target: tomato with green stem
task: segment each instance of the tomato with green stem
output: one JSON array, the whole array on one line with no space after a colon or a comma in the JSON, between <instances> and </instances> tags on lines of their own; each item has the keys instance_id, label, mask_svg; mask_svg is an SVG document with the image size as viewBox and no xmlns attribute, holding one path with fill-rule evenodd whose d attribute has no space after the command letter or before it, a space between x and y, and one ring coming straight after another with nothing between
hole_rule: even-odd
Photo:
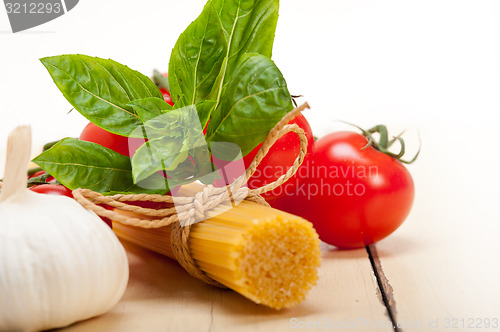
<instances>
[{"instance_id":1,"label":"tomato with green stem","mask_svg":"<svg viewBox=\"0 0 500 332\"><path fill-rule=\"evenodd\" d=\"M316 141L313 150L313 159L303 185L292 195L270 203L275 207L299 215L311 221L323 241L341 248L359 248L376 242L386 237L397 229L409 215L414 199L414 182L409 172L403 164L413 162L418 154L409 162L402 159L405 149L404 141L398 136L388 140L387 129L383 126L378 126L368 131L363 131L364 135L345 131L332 133ZM388 150L397 141L401 146L401 151L396 154ZM377 142L373 137L373 133L379 133L381 139Z\"/></svg>"},{"instance_id":2,"label":"tomato with green stem","mask_svg":"<svg viewBox=\"0 0 500 332\"><path fill-rule=\"evenodd\" d=\"M49 184L57 184L57 180L52 176L45 171L39 168L37 168L32 171L28 173L28 184L29 186L34 185ZM39 169L41 170L36 170Z\"/></svg>"}]
</instances>

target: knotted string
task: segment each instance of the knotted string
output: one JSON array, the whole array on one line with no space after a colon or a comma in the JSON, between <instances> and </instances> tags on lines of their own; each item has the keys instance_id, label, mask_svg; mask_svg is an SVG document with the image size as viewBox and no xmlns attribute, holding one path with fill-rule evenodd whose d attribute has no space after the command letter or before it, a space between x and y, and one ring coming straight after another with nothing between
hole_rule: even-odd
<instances>
[{"instance_id":1,"label":"knotted string","mask_svg":"<svg viewBox=\"0 0 500 332\"><path fill-rule=\"evenodd\" d=\"M111 196L106 196L88 189L79 188L72 191L74 198L85 208L93 211L98 215L126 225L145 228L157 228L172 225L171 246L175 257L184 269L193 276L215 286L226 288L209 277L200 269L190 254L188 243L191 225L195 223L206 219L207 213L220 204L232 201L250 200L268 206L261 194L272 190L280 186L293 176L303 161L307 152L307 138L304 130L295 124L287 124L309 105L305 103L285 115L269 133L246 172L237 178L229 185L219 188L209 185L205 186L193 196L175 196L175 206L163 209L151 209L125 203L123 202L143 202L174 203L174 198L169 195L143 194L118 194ZM277 140L289 132L293 132L298 135L300 142L300 151L292 166L276 180L259 188L251 189L245 186L248 180L255 172L259 164ZM103 208L102 204L124 211L132 212L137 215L145 216L145 218L136 217ZM181 219L184 225L180 224Z\"/></svg>"}]
</instances>

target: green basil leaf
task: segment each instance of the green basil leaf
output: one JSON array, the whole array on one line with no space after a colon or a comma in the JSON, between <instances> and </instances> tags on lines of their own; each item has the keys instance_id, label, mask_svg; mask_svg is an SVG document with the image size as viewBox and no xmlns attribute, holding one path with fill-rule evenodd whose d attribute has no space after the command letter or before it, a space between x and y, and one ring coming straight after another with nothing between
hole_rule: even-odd
<instances>
[{"instance_id":1,"label":"green basil leaf","mask_svg":"<svg viewBox=\"0 0 500 332\"><path fill-rule=\"evenodd\" d=\"M216 100L204 100L195 104L194 104L196 108L198 115L199 120L202 127L205 128L211 115L217 104ZM174 104L173 109L177 109L192 106L192 104L188 104L185 99L184 95L180 97L178 103Z\"/></svg>"},{"instance_id":2,"label":"green basil leaf","mask_svg":"<svg viewBox=\"0 0 500 332\"><path fill-rule=\"evenodd\" d=\"M142 146L138 149L132 159L132 165L134 181L139 181L148 177L154 173L161 170L166 171L168 176L170 177L169 182L179 180L179 176L183 180L208 173L212 171L208 149L198 117L196 109L192 105L181 109L176 109L148 121L144 125L146 136L149 140ZM191 162L188 158L189 156L193 157ZM188 167L190 162L192 167ZM181 165L181 169L176 169ZM189 170L189 176L186 175Z\"/></svg>"},{"instance_id":3,"label":"green basil leaf","mask_svg":"<svg viewBox=\"0 0 500 332\"><path fill-rule=\"evenodd\" d=\"M154 83L147 77L136 71L109 59L104 59L82 55L62 55L39 59L49 72L57 86L74 108L90 121L107 131L127 137L141 122L132 107L127 104L134 100L152 97L163 98L161 93Z\"/></svg>"},{"instance_id":4,"label":"green basil leaf","mask_svg":"<svg viewBox=\"0 0 500 332\"><path fill-rule=\"evenodd\" d=\"M206 100L196 104L196 108L201 126L203 128L205 128L216 105L217 104L215 100Z\"/></svg>"},{"instance_id":5,"label":"green basil leaf","mask_svg":"<svg viewBox=\"0 0 500 332\"><path fill-rule=\"evenodd\" d=\"M142 122L146 122L171 110L172 110L172 106L165 102L163 98L158 98L150 97L152 98L147 98L135 100L127 104L127 105L132 107L136 112L139 118Z\"/></svg>"},{"instance_id":6,"label":"green basil leaf","mask_svg":"<svg viewBox=\"0 0 500 332\"><path fill-rule=\"evenodd\" d=\"M134 184L132 177L132 172L130 158L117 153L98 144L79 140L74 138L65 138L48 150L42 153L33 160L38 165L53 176L62 184L72 190L78 188L87 188L101 193L112 192L145 193L164 193L168 192L168 188L163 177L157 174L138 184Z\"/></svg>"},{"instance_id":7,"label":"green basil leaf","mask_svg":"<svg viewBox=\"0 0 500 332\"><path fill-rule=\"evenodd\" d=\"M184 127L199 123L198 119L193 117L193 123L189 123L188 118L191 114L182 114L183 111L189 112L188 108L194 108L191 106L185 108L172 110L150 119L145 122L130 134L133 137L144 137L150 140L163 137L178 138L182 138L185 131ZM185 125L186 121L188 125Z\"/></svg>"},{"instance_id":8,"label":"green basil leaf","mask_svg":"<svg viewBox=\"0 0 500 332\"><path fill-rule=\"evenodd\" d=\"M172 99L175 106L183 95L187 105L191 105L208 98L221 67L227 48L227 42L224 35L221 30L221 26L211 0L205 6L202 12L197 19L190 24L187 28L179 37L171 53L169 64L169 86Z\"/></svg>"},{"instance_id":9,"label":"green basil leaf","mask_svg":"<svg viewBox=\"0 0 500 332\"><path fill-rule=\"evenodd\" d=\"M189 106L204 100L210 99L215 100L219 103L222 86L228 81L240 57L246 53L258 53L271 57L273 43L278 16L279 0L209 0L198 18L192 22L179 38L172 52L169 65L169 84L174 104L183 96Z\"/></svg>"},{"instance_id":10,"label":"green basil leaf","mask_svg":"<svg viewBox=\"0 0 500 332\"><path fill-rule=\"evenodd\" d=\"M167 136L163 136L148 141L137 150L132 159L134 181L140 181L161 170L169 171L170 170L174 170L179 164L187 159L188 155L188 151L183 148L183 138L172 138Z\"/></svg>"},{"instance_id":11,"label":"green basil leaf","mask_svg":"<svg viewBox=\"0 0 500 332\"><path fill-rule=\"evenodd\" d=\"M185 96L183 95L182 94L174 104L173 109L177 109L182 108L190 105L193 105L188 103Z\"/></svg>"},{"instance_id":12,"label":"green basil leaf","mask_svg":"<svg viewBox=\"0 0 500 332\"><path fill-rule=\"evenodd\" d=\"M247 54L242 57L233 75L224 90L219 107L214 113L207 128L207 142L229 142L237 144L240 148L243 156L247 154L265 139L268 133L283 116L294 108L284 79L281 73L272 60L265 56L258 54Z\"/></svg>"},{"instance_id":13,"label":"green basil leaf","mask_svg":"<svg viewBox=\"0 0 500 332\"><path fill-rule=\"evenodd\" d=\"M240 61L240 57L247 53L257 53L271 58L273 45L278 17L279 4L279 0L213 0L213 5L219 17L225 37L229 45L226 56L228 60L226 78L223 83L227 82Z\"/></svg>"}]
</instances>

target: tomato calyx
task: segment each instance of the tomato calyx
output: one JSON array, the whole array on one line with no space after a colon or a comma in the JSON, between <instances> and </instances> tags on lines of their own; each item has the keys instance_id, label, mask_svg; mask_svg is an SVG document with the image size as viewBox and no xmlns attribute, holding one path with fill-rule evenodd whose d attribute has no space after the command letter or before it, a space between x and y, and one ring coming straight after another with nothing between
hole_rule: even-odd
<instances>
[{"instance_id":1,"label":"tomato calyx","mask_svg":"<svg viewBox=\"0 0 500 332\"><path fill-rule=\"evenodd\" d=\"M28 187L35 186L35 185L52 184L61 184L56 180L51 176L51 175L47 173L44 173L39 175L28 179Z\"/></svg>"},{"instance_id":2,"label":"tomato calyx","mask_svg":"<svg viewBox=\"0 0 500 332\"><path fill-rule=\"evenodd\" d=\"M393 158L402 163L407 164L411 164L416 161L421 151L421 147L420 136L419 137L419 146L418 150L412 159L408 160L402 159L406 152L406 147L404 139L401 137L404 133L404 131L396 136L392 136L392 139L389 139L388 128L384 125L377 125L372 128L368 130L363 129L356 125L345 122L361 130L362 134L368 139L368 143L361 149L365 149L371 146L375 149ZM400 146L400 150L398 153L394 153L388 150L397 142L398 142ZM379 139L377 140L372 134L379 134Z\"/></svg>"},{"instance_id":3,"label":"tomato calyx","mask_svg":"<svg viewBox=\"0 0 500 332\"><path fill-rule=\"evenodd\" d=\"M56 179L41 168L40 167L36 167L28 170L28 179L27 183L28 187L47 184L60 184Z\"/></svg>"},{"instance_id":4,"label":"tomato calyx","mask_svg":"<svg viewBox=\"0 0 500 332\"><path fill-rule=\"evenodd\" d=\"M296 99L299 98L303 97L303 95L291 95L293 105L295 106L293 107L298 107L298 105Z\"/></svg>"}]
</instances>

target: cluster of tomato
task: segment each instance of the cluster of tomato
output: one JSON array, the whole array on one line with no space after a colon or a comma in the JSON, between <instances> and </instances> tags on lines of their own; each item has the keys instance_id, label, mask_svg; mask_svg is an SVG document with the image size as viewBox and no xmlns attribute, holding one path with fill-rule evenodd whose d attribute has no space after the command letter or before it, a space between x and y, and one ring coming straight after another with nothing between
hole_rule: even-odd
<instances>
[{"instance_id":1,"label":"cluster of tomato","mask_svg":"<svg viewBox=\"0 0 500 332\"><path fill-rule=\"evenodd\" d=\"M308 151L302 164L291 178L281 186L263 195L273 207L301 216L312 222L320 237L323 241L341 248L359 248L381 240L398 228L409 214L414 198L414 185L410 174L400 161L389 154L379 151L366 136L353 132L334 132L315 141L310 126L304 116L300 114L290 122L296 124L305 131L308 142ZM250 188L257 188L275 181L291 167L300 150L299 137L294 133L287 133L276 142L258 166L256 171L247 183ZM80 139L97 143L126 156L130 155L128 138L110 133L89 122L80 135ZM33 191L66 195L71 197L71 191L61 185L48 184L30 187ZM260 145L243 158L244 167L248 168L260 148ZM172 100L167 89L161 88L165 101L172 105Z\"/></svg>"}]
</instances>

